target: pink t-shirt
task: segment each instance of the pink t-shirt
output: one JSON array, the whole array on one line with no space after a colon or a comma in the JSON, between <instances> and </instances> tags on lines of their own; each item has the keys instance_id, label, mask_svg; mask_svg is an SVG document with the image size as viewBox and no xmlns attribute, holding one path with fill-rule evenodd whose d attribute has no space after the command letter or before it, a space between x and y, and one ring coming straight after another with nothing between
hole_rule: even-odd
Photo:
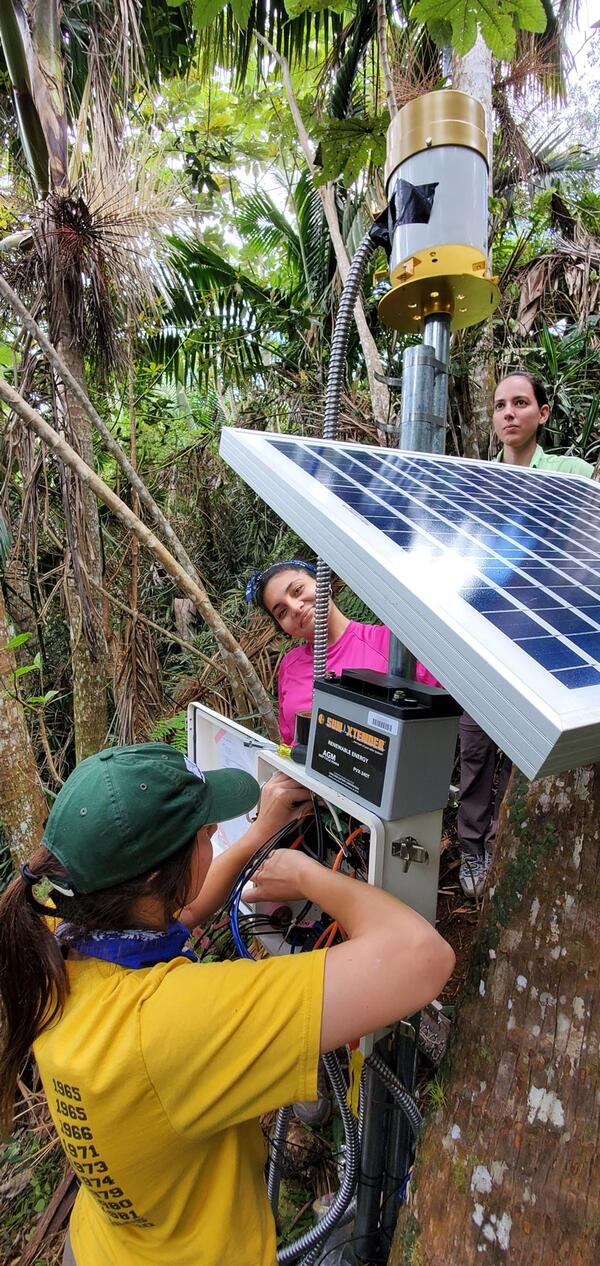
<instances>
[{"instance_id":1,"label":"pink t-shirt","mask_svg":"<svg viewBox=\"0 0 600 1266\"><path fill-rule=\"evenodd\" d=\"M339 675L343 669L366 668L384 673L388 671L390 631L387 627L350 621L337 641L327 648L327 670ZM293 740L295 715L299 712L310 710L312 702L313 668L313 648L311 643L304 643L289 651L281 662L278 681L279 707L279 726L283 741L290 744ZM434 686L440 685L422 664L416 663L416 679L421 683Z\"/></svg>"}]
</instances>

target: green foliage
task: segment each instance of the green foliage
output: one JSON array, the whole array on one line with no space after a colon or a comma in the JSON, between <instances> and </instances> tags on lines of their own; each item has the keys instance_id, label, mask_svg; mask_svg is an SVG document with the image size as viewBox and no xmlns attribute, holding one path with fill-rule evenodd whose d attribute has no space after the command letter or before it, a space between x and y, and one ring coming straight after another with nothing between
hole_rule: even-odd
<instances>
[{"instance_id":1,"label":"green foliage","mask_svg":"<svg viewBox=\"0 0 600 1266\"><path fill-rule=\"evenodd\" d=\"M353 183L368 166L382 167L385 161L387 130L389 126L389 114L384 110L373 116L354 116L342 119L327 118L313 126L313 133L320 143L317 158L320 169L318 183L328 183L342 177L346 185Z\"/></svg>"},{"instance_id":2,"label":"green foliage","mask_svg":"<svg viewBox=\"0 0 600 1266\"><path fill-rule=\"evenodd\" d=\"M326 9L332 12L342 13L349 8L348 0L286 0L286 8L291 19L307 12L321 12Z\"/></svg>"},{"instance_id":3,"label":"green foliage","mask_svg":"<svg viewBox=\"0 0 600 1266\"><path fill-rule=\"evenodd\" d=\"M426 1093L430 1108L434 1111L445 1108L447 1100L447 1091L446 1078L441 1074L437 1073L428 1084L426 1089Z\"/></svg>"},{"instance_id":4,"label":"green foliage","mask_svg":"<svg viewBox=\"0 0 600 1266\"><path fill-rule=\"evenodd\" d=\"M217 66L235 69L236 81L239 85L246 79L250 65L250 56L254 46L253 30L266 37L290 61L305 64L313 60L315 46L322 38L325 54L333 37L339 36L343 28L345 14L352 9L352 2L341 6L345 12L340 11L341 0L324 5L318 0L309 5L298 0L254 0L246 23L240 22L240 16L247 8L248 0L234 0L230 3L209 2L212 19L208 24L204 19L205 0L195 0L194 20L201 24L198 28L199 47L205 73L210 76Z\"/></svg>"},{"instance_id":5,"label":"green foliage","mask_svg":"<svg viewBox=\"0 0 600 1266\"><path fill-rule=\"evenodd\" d=\"M0 1183L3 1193L3 1214L0 1229L0 1255L4 1261L12 1256L22 1235L48 1205L65 1169L64 1157L57 1139L54 1147L48 1150L46 1135L28 1134L20 1128L0 1151Z\"/></svg>"},{"instance_id":6,"label":"green foliage","mask_svg":"<svg viewBox=\"0 0 600 1266\"><path fill-rule=\"evenodd\" d=\"M187 751L187 712L183 710L167 718L162 718L155 722L149 734L149 741L169 743L184 755Z\"/></svg>"},{"instance_id":7,"label":"green foliage","mask_svg":"<svg viewBox=\"0 0 600 1266\"><path fill-rule=\"evenodd\" d=\"M227 0L195 0L193 12L193 21L197 30L201 31L209 26L220 13L226 8ZM234 3L232 2L232 11L235 11Z\"/></svg>"},{"instance_id":8,"label":"green foliage","mask_svg":"<svg viewBox=\"0 0 600 1266\"><path fill-rule=\"evenodd\" d=\"M193 374L203 386L215 380L238 383L259 373L268 359L290 360L290 350L296 348L298 332L308 324L307 316L295 303L294 294L258 284L246 273L200 241L173 238L172 242L173 262L179 282L170 287L171 307L165 314L166 327L156 336L149 339L149 345L156 360L170 363L172 376L186 382Z\"/></svg>"},{"instance_id":9,"label":"green foliage","mask_svg":"<svg viewBox=\"0 0 600 1266\"><path fill-rule=\"evenodd\" d=\"M307 1188L288 1179L282 1182L281 1187L278 1211L278 1220L280 1228L277 1240L278 1248L282 1247L307 1231L313 1224L312 1203L314 1196ZM303 1210L302 1216L298 1218L298 1210Z\"/></svg>"},{"instance_id":10,"label":"green foliage","mask_svg":"<svg viewBox=\"0 0 600 1266\"><path fill-rule=\"evenodd\" d=\"M443 44L449 42L459 55L464 55L473 47L479 30L483 38L495 56L507 61L515 56L517 32L523 30L540 33L546 31L547 17L541 0L417 0L410 13L414 21L426 23L433 39Z\"/></svg>"},{"instance_id":11,"label":"green foliage","mask_svg":"<svg viewBox=\"0 0 600 1266\"><path fill-rule=\"evenodd\" d=\"M27 696L23 696L17 683L32 672L42 672L41 654L38 650L30 664L16 666L11 673L12 688L4 692L7 697L18 698L23 707L31 709L38 709L43 708L50 702L58 697L59 691L51 689L41 694L34 694ZM26 644L32 637L30 631L14 635L0 650L14 650Z\"/></svg>"}]
</instances>

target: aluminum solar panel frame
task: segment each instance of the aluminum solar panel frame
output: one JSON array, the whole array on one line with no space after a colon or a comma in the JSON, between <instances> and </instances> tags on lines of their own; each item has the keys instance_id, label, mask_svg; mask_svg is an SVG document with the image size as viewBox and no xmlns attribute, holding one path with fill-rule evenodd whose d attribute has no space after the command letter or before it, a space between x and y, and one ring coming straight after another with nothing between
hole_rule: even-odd
<instances>
[{"instance_id":1,"label":"aluminum solar panel frame","mask_svg":"<svg viewBox=\"0 0 600 1266\"><path fill-rule=\"evenodd\" d=\"M529 778L600 760L600 486L583 477L351 444L226 429L222 432L221 453L225 460L351 587L429 669Z\"/></svg>"}]
</instances>

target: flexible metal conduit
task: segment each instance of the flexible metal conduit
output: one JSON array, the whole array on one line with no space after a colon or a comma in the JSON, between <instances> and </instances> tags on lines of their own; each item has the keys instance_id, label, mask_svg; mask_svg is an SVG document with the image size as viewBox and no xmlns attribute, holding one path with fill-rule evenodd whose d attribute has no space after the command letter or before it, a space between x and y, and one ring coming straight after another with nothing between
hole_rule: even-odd
<instances>
[{"instance_id":1,"label":"flexible metal conduit","mask_svg":"<svg viewBox=\"0 0 600 1266\"><path fill-rule=\"evenodd\" d=\"M282 1162L292 1110L291 1106L285 1106L278 1111L271 1146L271 1155L268 1173L267 1186L267 1193L275 1218L277 1215L282 1166Z\"/></svg>"},{"instance_id":2,"label":"flexible metal conduit","mask_svg":"<svg viewBox=\"0 0 600 1266\"><path fill-rule=\"evenodd\" d=\"M328 1249L326 1242L319 1242L311 1251L308 1255L302 1258L298 1266L317 1266L317 1263L322 1262L325 1266L330 1259L333 1260L333 1255L338 1253L341 1245L336 1245ZM336 1223L335 1231L353 1221L356 1210L356 1197L353 1197L352 1201L344 1214L340 1216Z\"/></svg>"},{"instance_id":3,"label":"flexible metal conduit","mask_svg":"<svg viewBox=\"0 0 600 1266\"><path fill-rule=\"evenodd\" d=\"M362 240L353 258L339 306L330 356L323 429L323 439L336 439L345 370L347 348L356 302L368 262L379 244L368 232ZM313 673L315 680L326 673L327 649L327 631L331 576L330 568L320 558L317 565L314 628Z\"/></svg>"},{"instance_id":4,"label":"flexible metal conduit","mask_svg":"<svg viewBox=\"0 0 600 1266\"><path fill-rule=\"evenodd\" d=\"M407 1119L416 1137L419 1132L422 1121L422 1116L416 1102L410 1094L402 1085L384 1060L377 1054L373 1052L366 1062L375 1072L403 1112Z\"/></svg>"},{"instance_id":5,"label":"flexible metal conduit","mask_svg":"<svg viewBox=\"0 0 600 1266\"><path fill-rule=\"evenodd\" d=\"M314 1260L313 1251L339 1222L350 1205L358 1177L359 1159L358 1134L355 1120L347 1105L345 1079L337 1056L333 1052L323 1056L323 1063L337 1102L344 1129L346 1149L346 1165L341 1185L329 1210L319 1222L296 1240L279 1251L277 1257L278 1266L285 1266L289 1263L294 1262L304 1254L309 1254L309 1262Z\"/></svg>"}]
</instances>

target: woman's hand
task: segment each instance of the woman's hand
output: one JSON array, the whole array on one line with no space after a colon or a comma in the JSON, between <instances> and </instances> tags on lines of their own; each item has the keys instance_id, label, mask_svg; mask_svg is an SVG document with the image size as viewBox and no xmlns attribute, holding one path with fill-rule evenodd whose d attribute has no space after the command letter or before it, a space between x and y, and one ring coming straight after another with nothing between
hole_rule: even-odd
<instances>
[{"instance_id":1,"label":"woman's hand","mask_svg":"<svg viewBox=\"0 0 600 1266\"><path fill-rule=\"evenodd\" d=\"M279 849L266 859L253 877L252 885L245 889L242 894L242 899L249 904L266 901L273 902L303 900L306 895L305 889L306 881L312 871L321 869L320 864L294 850Z\"/></svg>"},{"instance_id":2,"label":"woman's hand","mask_svg":"<svg viewBox=\"0 0 600 1266\"><path fill-rule=\"evenodd\" d=\"M256 822L265 841L269 839L288 823L304 816L311 811L311 796L310 792L284 773L277 773L264 784L261 790L260 805Z\"/></svg>"}]
</instances>

